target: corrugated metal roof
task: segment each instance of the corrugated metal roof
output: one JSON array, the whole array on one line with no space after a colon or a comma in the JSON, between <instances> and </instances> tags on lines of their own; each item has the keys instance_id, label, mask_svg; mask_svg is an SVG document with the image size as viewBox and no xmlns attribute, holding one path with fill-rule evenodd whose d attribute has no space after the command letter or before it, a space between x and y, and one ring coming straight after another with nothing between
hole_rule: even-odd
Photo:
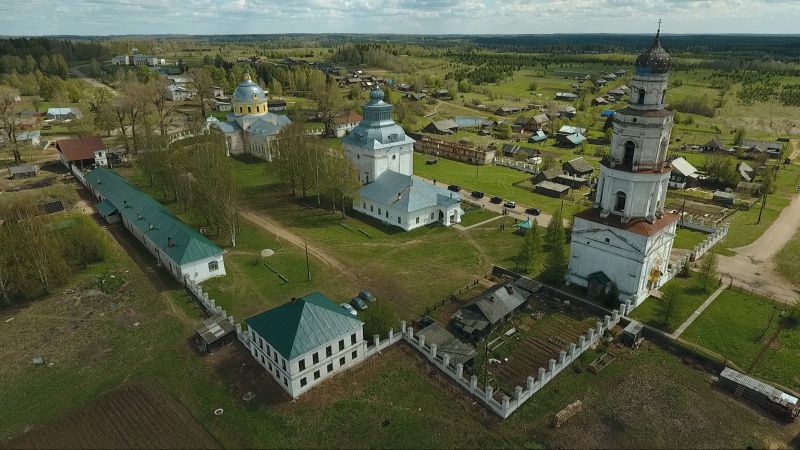
<instances>
[{"instance_id":1,"label":"corrugated metal roof","mask_svg":"<svg viewBox=\"0 0 800 450\"><path fill-rule=\"evenodd\" d=\"M791 407L798 407L798 398L788 394L768 384L741 373L726 366L720 374L720 377L737 383L752 390L762 394L767 397L776 402Z\"/></svg>"},{"instance_id":2,"label":"corrugated metal roof","mask_svg":"<svg viewBox=\"0 0 800 450\"><path fill-rule=\"evenodd\" d=\"M677 172L684 176L689 176L697 172L697 169L692 165L683 157L679 157L672 160L671 164L673 172Z\"/></svg>"},{"instance_id":3,"label":"corrugated metal roof","mask_svg":"<svg viewBox=\"0 0 800 450\"><path fill-rule=\"evenodd\" d=\"M137 189L113 171L103 167L99 167L87 173L85 177L87 183L106 200L141 233L147 236L173 261L180 266L223 254L223 250L176 217L165 207ZM173 246L167 246L171 238ZM108 208L104 204L103 208L108 212Z\"/></svg>"},{"instance_id":4,"label":"corrugated metal roof","mask_svg":"<svg viewBox=\"0 0 800 450\"><path fill-rule=\"evenodd\" d=\"M450 363L453 365L460 364L465 364L474 358L477 354L476 350L470 345L461 341L440 324L435 321L430 324L416 333L419 336L425 336L425 341L427 345L437 344L438 350L438 354L450 354Z\"/></svg>"},{"instance_id":5,"label":"corrugated metal roof","mask_svg":"<svg viewBox=\"0 0 800 450\"><path fill-rule=\"evenodd\" d=\"M342 336L359 330L363 323L351 315L341 307L319 292L314 292L303 297L269 310L247 319L246 322L249 327L265 340L285 358L289 360L329 343Z\"/></svg>"},{"instance_id":6,"label":"corrugated metal roof","mask_svg":"<svg viewBox=\"0 0 800 450\"><path fill-rule=\"evenodd\" d=\"M420 178L402 174L392 171L385 171L372 182L362 187L359 193L360 197L384 205L407 212L411 212L434 206L447 206L460 203L461 199L459 194L434 185Z\"/></svg>"}]
</instances>

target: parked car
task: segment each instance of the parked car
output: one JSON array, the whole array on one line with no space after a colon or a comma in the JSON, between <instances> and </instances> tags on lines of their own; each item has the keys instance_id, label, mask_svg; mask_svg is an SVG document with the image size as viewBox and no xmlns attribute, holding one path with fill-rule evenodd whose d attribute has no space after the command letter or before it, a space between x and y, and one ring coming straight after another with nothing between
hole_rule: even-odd
<instances>
[{"instance_id":1,"label":"parked car","mask_svg":"<svg viewBox=\"0 0 800 450\"><path fill-rule=\"evenodd\" d=\"M339 305L346 311L352 315L355 316L357 316L357 312L350 304L346 303L343 303Z\"/></svg>"},{"instance_id":2,"label":"parked car","mask_svg":"<svg viewBox=\"0 0 800 450\"><path fill-rule=\"evenodd\" d=\"M454 192L460 192L461 188L462 189L459 185L451 184L453 185L449 185L447 189Z\"/></svg>"},{"instance_id":3,"label":"parked car","mask_svg":"<svg viewBox=\"0 0 800 450\"><path fill-rule=\"evenodd\" d=\"M497 204L501 204L503 200L502 197L497 196L493 196L490 200L491 203Z\"/></svg>"},{"instance_id":4,"label":"parked car","mask_svg":"<svg viewBox=\"0 0 800 450\"><path fill-rule=\"evenodd\" d=\"M516 202L514 201L507 201L504 203L504 207L511 209L517 208L516 207Z\"/></svg>"},{"instance_id":5,"label":"parked car","mask_svg":"<svg viewBox=\"0 0 800 450\"><path fill-rule=\"evenodd\" d=\"M372 303L376 302L376 297L371 293L368 291L363 291L359 292L358 297L365 301Z\"/></svg>"},{"instance_id":6,"label":"parked car","mask_svg":"<svg viewBox=\"0 0 800 450\"><path fill-rule=\"evenodd\" d=\"M530 215L537 216L541 214L541 210L537 208L527 208L525 211L526 213Z\"/></svg>"},{"instance_id":7,"label":"parked car","mask_svg":"<svg viewBox=\"0 0 800 450\"><path fill-rule=\"evenodd\" d=\"M471 194L472 197L479 199L483 198L486 195L482 192L478 191L473 191Z\"/></svg>"},{"instance_id":8,"label":"parked car","mask_svg":"<svg viewBox=\"0 0 800 450\"><path fill-rule=\"evenodd\" d=\"M367 309L367 304L365 301L358 297L354 297L349 304L357 310L360 311Z\"/></svg>"}]
</instances>

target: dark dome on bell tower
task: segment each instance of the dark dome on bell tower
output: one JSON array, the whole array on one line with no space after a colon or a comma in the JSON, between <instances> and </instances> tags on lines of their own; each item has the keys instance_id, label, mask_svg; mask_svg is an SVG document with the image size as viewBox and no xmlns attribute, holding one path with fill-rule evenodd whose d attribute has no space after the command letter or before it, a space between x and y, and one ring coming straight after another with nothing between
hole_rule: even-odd
<instances>
[{"instance_id":1,"label":"dark dome on bell tower","mask_svg":"<svg viewBox=\"0 0 800 450\"><path fill-rule=\"evenodd\" d=\"M645 51L638 56L635 63L635 69L637 74L663 74L669 71L671 67L671 57L661 45L660 38L660 27L650 48Z\"/></svg>"}]
</instances>

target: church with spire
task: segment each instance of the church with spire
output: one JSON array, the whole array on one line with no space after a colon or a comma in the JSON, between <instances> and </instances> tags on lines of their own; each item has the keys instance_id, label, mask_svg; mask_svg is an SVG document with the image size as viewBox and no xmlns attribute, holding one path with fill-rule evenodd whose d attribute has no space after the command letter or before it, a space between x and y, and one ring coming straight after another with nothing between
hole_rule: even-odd
<instances>
[{"instance_id":1,"label":"church with spire","mask_svg":"<svg viewBox=\"0 0 800 450\"><path fill-rule=\"evenodd\" d=\"M245 73L243 81L236 87L231 98L232 107L226 122L213 122L213 125L223 133L225 137L227 155L249 154L267 161L271 161L273 155L271 146L279 131L291 122L287 116L275 114L268 111L268 101L266 93L259 85L252 80L249 74Z\"/></svg>"},{"instance_id":2,"label":"church with spire","mask_svg":"<svg viewBox=\"0 0 800 450\"><path fill-rule=\"evenodd\" d=\"M358 170L359 179L363 185L353 203L354 209L387 224L409 230L437 222L447 226L461 222L462 211L458 194L413 175L413 145L415 141L392 119L393 106L385 102L383 91L376 86L369 94L370 99L363 107L363 119L343 140L345 155L353 161Z\"/></svg>"},{"instance_id":3,"label":"church with spire","mask_svg":"<svg viewBox=\"0 0 800 450\"><path fill-rule=\"evenodd\" d=\"M609 154L601 162L593 207L576 215L573 224L567 283L586 287L591 295L599 295L608 289L612 281L619 289L621 302L630 301L632 307L636 307L668 280L669 266L678 217L664 210L671 169L668 150L673 121L673 113L665 108L668 77L671 66L671 56L661 47L660 26L652 45L636 58L629 102L624 109L617 111L612 120L613 130Z\"/></svg>"}]
</instances>

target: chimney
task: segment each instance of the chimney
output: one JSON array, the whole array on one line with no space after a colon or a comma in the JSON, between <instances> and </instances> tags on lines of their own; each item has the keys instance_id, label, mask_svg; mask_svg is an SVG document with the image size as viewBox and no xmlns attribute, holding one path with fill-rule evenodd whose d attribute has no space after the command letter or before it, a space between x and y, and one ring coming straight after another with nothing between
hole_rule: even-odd
<instances>
[{"instance_id":1,"label":"chimney","mask_svg":"<svg viewBox=\"0 0 800 450\"><path fill-rule=\"evenodd\" d=\"M509 284L505 286L506 290L509 294L512 294L513 292L513 287Z\"/></svg>"},{"instance_id":2,"label":"chimney","mask_svg":"<svg viewBox=\"0 0 800 450\"><path fill-rule=\"evenodd\" d=\"M124 209L125 208L127 208L128 207L127 202L127 200L123 200Z\"/></svg>"},{"instance_id":3,"label":"chimney","mask_svg":"<svg viewBox=\"0 0 800 450\"><path fill-rule=\"evenodd\" d=\"M98 177L97 178L97 183L100 184L102 183L101 179Z\"/></svg>"},{"instance_id":4,"label":"chimney","mask_svg":"<svg viewBox=\"0 0 800 450\"><path fill-rule=\"evenodd\" d=\"M149 223L149 228L151 231L154 227L152 223Z\"/></svg>"},{"instance_id":5,"label":"chimney","mask_svg":"<svg viewBox=\"0 0 800 450\"><path fill-rule=\"evenodd\" d=\"M168 237L167 243L167 247L169 248L173 247L173 239L172 241L171 237Z\"/></svg>"},{"instance_id":6,"label":"chimney","mask_svg":"<svg viewBox=\"0 0 800 450\"><path fill-rule=\"evenodd\" d=\"M141 212L139 211L137 211L137 220L142 218Z\"/></svg>"}]
</instances>

